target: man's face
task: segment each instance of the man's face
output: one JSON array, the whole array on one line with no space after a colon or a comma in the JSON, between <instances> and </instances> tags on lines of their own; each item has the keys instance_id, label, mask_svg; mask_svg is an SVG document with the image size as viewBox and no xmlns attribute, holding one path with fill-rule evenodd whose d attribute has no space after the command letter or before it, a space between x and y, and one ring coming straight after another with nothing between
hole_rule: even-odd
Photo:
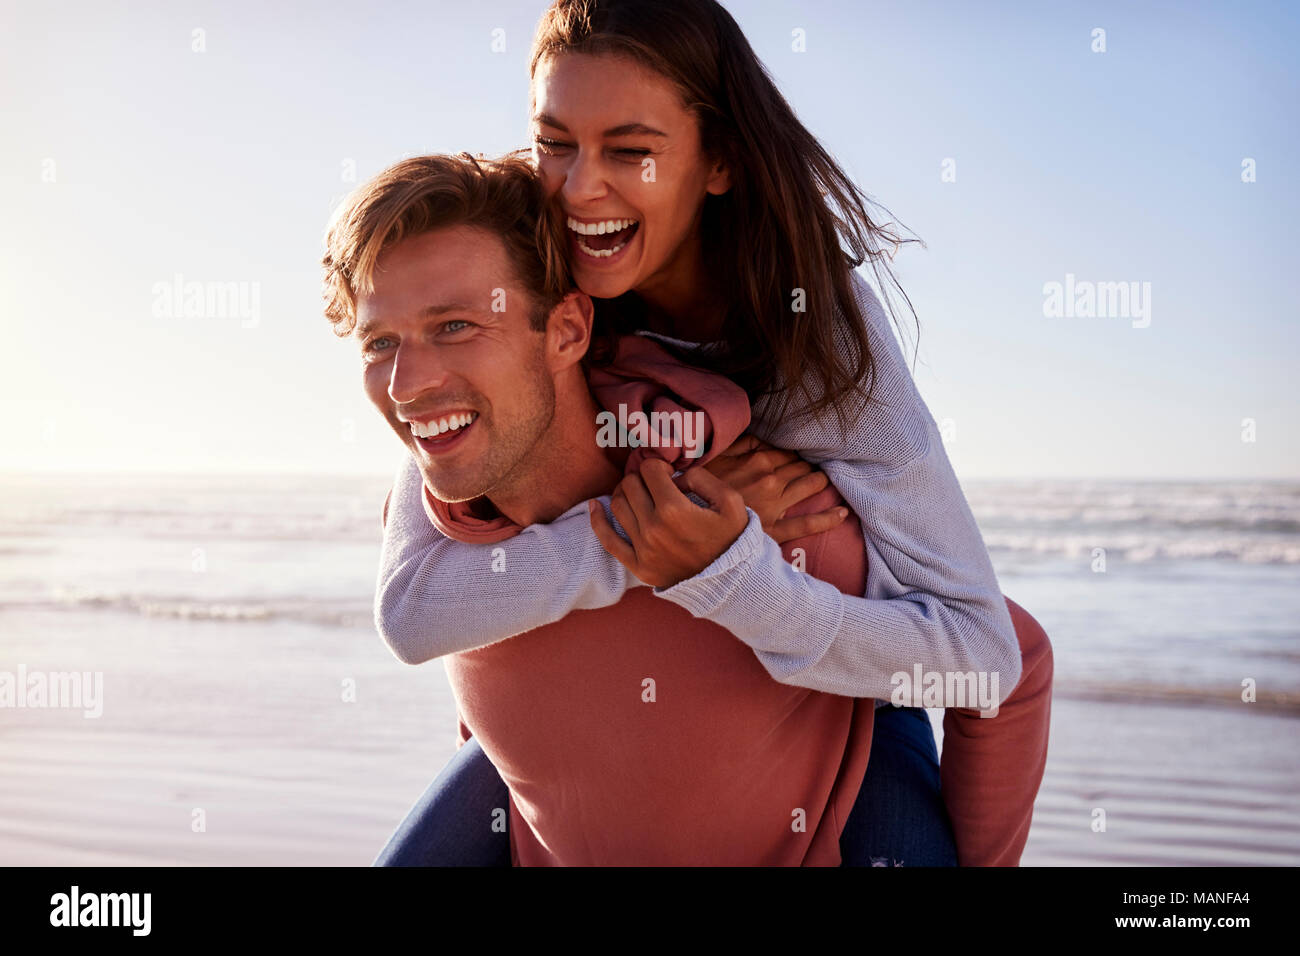
<instances>
[{"instance_id":1,"label":"man's face","mask_svg":"<svg viewBox=\"0 0 1300 956\"><path fill-rule=\"evenodd\" d=\"M528 455L551 423L555 408L555 383L546 361L546 334L530 329L528 316L535 302L518 284L502 240L481 227L455 226L404 239L381 254L374 275L374 292L357 298L357 334L362 353L365 391L404 443L410 447L431 492L444 502L470 500L517 480ZM441 425L440 435L419 437Z\"/></svg>"}]
</instances>

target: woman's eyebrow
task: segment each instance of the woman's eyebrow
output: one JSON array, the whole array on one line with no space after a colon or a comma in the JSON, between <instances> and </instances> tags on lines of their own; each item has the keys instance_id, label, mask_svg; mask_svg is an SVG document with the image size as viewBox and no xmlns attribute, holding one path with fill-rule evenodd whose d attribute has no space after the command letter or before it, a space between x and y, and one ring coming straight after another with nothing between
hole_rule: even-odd
<instances>
[{"instance_id":1,"label":"woman's eyebrow","mask_svg":"<svg viewBox=\"0 0 1300 956\"><path fill-rule=\"evenodd\" d=\"M666 133L639 122L625 124L605 130L601 136L608 138L630 135L647 135L663 137L667 137ZM569 132L568 128L552 116L545 113L539 113L533 118L536 123L553 127L563 132Z\"/></svg>"}]
</instances>

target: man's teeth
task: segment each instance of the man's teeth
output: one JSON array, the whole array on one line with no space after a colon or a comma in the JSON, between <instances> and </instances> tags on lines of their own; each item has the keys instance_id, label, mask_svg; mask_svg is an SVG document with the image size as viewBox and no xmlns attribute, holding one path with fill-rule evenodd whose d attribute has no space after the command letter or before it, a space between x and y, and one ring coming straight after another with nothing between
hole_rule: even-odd
<instances>
[{"instance_id":1,"label":"man's teeth","mask_svg":"<svg viewBox=\"0 0 1300 956\"><path fill-rule=\"evenodd\" d=\"M432 437L463 427L477 418L478 412L469 412L450 415L434 421L423 423L413 421L409 423L412 433L417 437L425 438Z\"/></svg>"}]
</instances>

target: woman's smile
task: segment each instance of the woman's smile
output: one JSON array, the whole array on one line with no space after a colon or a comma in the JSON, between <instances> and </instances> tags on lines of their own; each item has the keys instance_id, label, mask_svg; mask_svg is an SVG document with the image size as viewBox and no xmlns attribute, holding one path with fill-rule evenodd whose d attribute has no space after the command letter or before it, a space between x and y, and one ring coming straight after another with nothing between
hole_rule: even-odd
<instances>
[{"instance_id":1,"label":"woman's smile","mask_svg":"<svg viewBox=\"0 0 1300 956\"><path fill-rule=\"evenodd\" d=\"M614 53L593 54L568 52L538 60L532 82L532 135L535 164L546 194L563 217L568 258L577 286L593 298L612 299L634 290L643 297L657 297L664 312L689 312L695 292L707 285L702 257L698 253L699 215L708 194L729 189L726 172L701 149L698 118L684 105L682 92L675 83L634 58Z\"/></svg>"},{"instance_id":2,"label":"woman's smile","mask_svg":"<svg viewBox=\"0 0 1300 956\"><path fill-rule=\"evenodd\" d=\"M620 218L585 220L569 216L566 220L571 260L575 267L609 268L626 257L640 231L640 220L633 218Z\"/></svg>"}]
</instances>

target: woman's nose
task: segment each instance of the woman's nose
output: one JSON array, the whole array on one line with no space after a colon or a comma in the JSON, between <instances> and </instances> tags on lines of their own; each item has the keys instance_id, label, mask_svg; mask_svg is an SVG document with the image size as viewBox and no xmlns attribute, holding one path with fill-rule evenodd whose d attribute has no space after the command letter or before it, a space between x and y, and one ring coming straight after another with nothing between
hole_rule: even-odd
<instances>
[{"instance_id":1,"label":"woman's nose","mask_svg":"<svg viewBox=\"0 0 1300 956\"><path fill-rule=\"evenodd\" d=\"M598 154L594 155L589 150L577 150L567 167L562 188L564 197L571 208L577 207L604 196L607 188L604 176L604 169Z\"/></svg>"}]
</instances>

